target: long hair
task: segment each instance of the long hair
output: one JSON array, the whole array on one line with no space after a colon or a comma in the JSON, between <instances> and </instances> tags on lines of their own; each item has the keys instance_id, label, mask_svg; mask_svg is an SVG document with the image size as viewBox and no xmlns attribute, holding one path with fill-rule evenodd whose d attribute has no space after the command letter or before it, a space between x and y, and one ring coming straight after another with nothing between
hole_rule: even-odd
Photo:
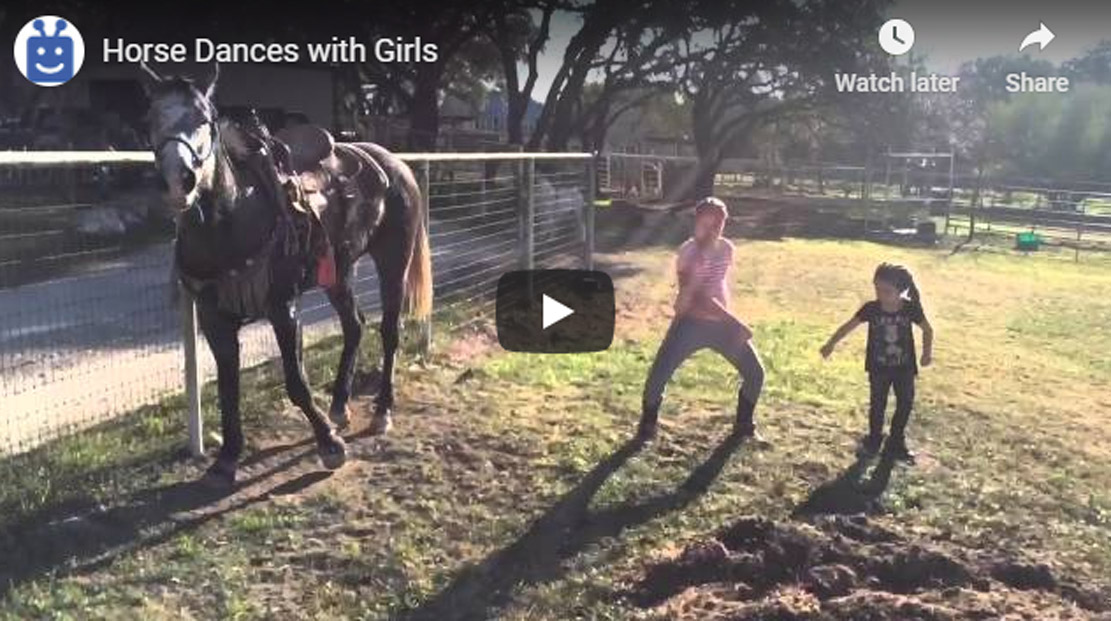
<instances>
[{"instance_id":1,"label":"long hair","mask_svg":"<svg viewBox=\"0 0 1111 621\"><path fill-rule=\"evenodd\" d=\"M902 265L884 262L877 267L873 280L889 283L905 295L907 299L920 305L922 304L921 293L910 270Z\"/></svg>"}]
</instances>

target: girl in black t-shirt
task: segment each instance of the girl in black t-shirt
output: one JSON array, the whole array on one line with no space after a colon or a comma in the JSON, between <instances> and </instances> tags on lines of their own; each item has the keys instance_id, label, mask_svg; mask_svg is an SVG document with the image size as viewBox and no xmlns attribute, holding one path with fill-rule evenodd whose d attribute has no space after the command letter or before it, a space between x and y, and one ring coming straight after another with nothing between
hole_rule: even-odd
<instances>
[{"instance_id":1,"label":"girl in black t-shirt","mask_svg":"<svg viewBox=\"0 0 1111 621\"><path fill-rule=\"evenodd\" d=\"M923 340L921 367L930 366L932 359L933 330L926 318L921 303L920 293L909 270L903 266L884 263L877 268L873 278L877 299L863 305L854 316L837 330L820 350L823 357L828 358L838 343L862 323L868 323L868 336L865 368L869 374L870 388L869 432L862 442L862 452L873 456L883 444L885 456L912 461L913 457L906 444L905 430L913 404L918 366L912 324L918 324L922 330ZM883 442L883 426L888 395L893 390L897 399L888 442Z\"/></svg>"}]
</instances>

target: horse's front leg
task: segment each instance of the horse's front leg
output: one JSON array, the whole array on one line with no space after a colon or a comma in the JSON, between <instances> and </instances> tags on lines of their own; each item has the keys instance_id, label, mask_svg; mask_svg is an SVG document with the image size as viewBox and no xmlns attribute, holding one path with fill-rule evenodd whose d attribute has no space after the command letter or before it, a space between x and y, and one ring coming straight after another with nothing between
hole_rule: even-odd
<instances>
[{"instance_id":1,"label":"horse's front leg","mask_svg":"<svg viewBox=\"0 0 1111 621\"><path fill-rule=\"evenodd\" d=\"M302 365L302 358L300 326L291 301L273 303L268 313L281 353L287 393L292 402L304 413L313 428L322 464L329 469L339 468L346 461L346 449L344 441L334 432L321 411L314 403Z\"/></svg>"},{"instance_id":2,"label":"horse's front leg","mask_svg":"<svg viewBox=\"0 0 1111 621\"><path fill-rule=\"evenodd\" d=\"M363 334L363 319L358 309L351 285L346 278L341 278L339 283L327 291L329 301L336 311L341 323L344 343L333 387L332 401L329 411L329 418L340 428L346 428L350 423L351 414L348 406L358 350Z\"/></svg>"},{"instance_id":3,"label":"horse's front leg","mask_svg":"<svg viewBox=\"0 0 1111 621\"><path fill-rule=\"evenodd\" d=\"M213 355L217 368L218 399L221 417L222 444L216 460L207 471L205 479L219 486L230 487L235 483L238 460L242 452L244 441L241 425L240 404L240 358L239 323L219 314L214 307L202 304L199 310L199 317L202 331Z\"/></svg>"}]
</instances>

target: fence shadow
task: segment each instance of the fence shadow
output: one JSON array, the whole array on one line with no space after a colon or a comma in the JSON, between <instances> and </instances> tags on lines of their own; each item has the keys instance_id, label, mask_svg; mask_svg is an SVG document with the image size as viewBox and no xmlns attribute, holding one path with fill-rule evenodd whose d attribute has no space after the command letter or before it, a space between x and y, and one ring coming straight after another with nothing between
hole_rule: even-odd
<instances>
[{"instance_id":1,"label":"fence shadow","mask_svg":"<svg viewBox=\"0 0 1111 621\"><path fill-rule=\"evenodd\" d=\"M193 530L212 520L280 495L296 493L331 476L331 472L314 470L294 476L286 474L302 461L316 454L310 439L303 442L273 447L244 461L244 467L259 466L240 481L232 494L215 489L201 481L189 481L139 490L122 502L109 508L87 506L83 512L75 512L72 507L49 508L8 527L0 540L0 600L14 588L26 582L45 575L88 572L107 565L120 556L138 549L157 546L184 532Z\"/></svg>"},{"instance_id":2,"label":"fence shadow","mask_svg":"<svg viewBox=\"0 0 1111 621\"><path fill-rule=\"evenodd\" d=\"M730 435L674 490L639 501L622 503L594 511L589 510L590 502L609 477L622 467L643 445L632 439L600 462L569 492L558 501L512 544L491 554L484 560L460 571L449 585L419 607L399 616L410 621L487 618L497 609L504 607L518 588L546 583L558 579L566 570L566 561L593 544L683 508L706 492L744 440Z\"/></svg>"}]
</instances>

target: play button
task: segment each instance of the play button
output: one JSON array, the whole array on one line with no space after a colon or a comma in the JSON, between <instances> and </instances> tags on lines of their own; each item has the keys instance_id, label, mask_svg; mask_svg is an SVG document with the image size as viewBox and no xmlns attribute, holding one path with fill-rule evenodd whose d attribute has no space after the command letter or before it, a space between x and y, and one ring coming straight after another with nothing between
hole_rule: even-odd
<instances>
[{"instance_id":1,"label":"play button","mask_svg":"<svg viewBox=\"0 0 1111 621\"><path fill-rule=\"evenodd\" d=\"M545 294L542 297L542 328L545 329L575 313L575 311Z\"/></svg>"},{"instance_id":2,"label":"play button","mask_svg":"<svg viewBox=\"0 0 1111 621\"><path fill-rule=\"evenodd\" d=\"M499 279L496 304L497 339L503 348L510 351L541 353L565 353L607 350L612 341L614 329L614 293L612 280L604 272L580 270L553 269L508 272Z\"/></svg>"}]
</instances>

